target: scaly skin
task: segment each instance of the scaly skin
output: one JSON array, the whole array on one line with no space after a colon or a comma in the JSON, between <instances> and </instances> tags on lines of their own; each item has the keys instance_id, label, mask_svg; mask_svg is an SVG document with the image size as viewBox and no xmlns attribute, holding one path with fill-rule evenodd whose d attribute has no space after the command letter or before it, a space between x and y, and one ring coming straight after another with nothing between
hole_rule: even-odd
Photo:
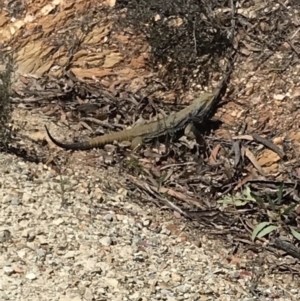
<instances>
[{"instance_id":1,"label":"scaly skin","mask_svg":"<svg viewBox=\"0 0 300 301\"><path fill-rule=\"evenodd\" d=\"M96 137L83 142L68 144L60 142L53 138L45 125L46 131L51 141L59 147L69 150L87 150L104 146L106 144L112 143L115 141L129 141L139 137L143 142L161 136L165 135L170 132L178 131L186 127L194 117L199 123L205 118L213 103L214 99L214 94L204 93L193 101L192 104L178 112L172 114L167 117L131 128L123 131L109 133L102 136Z\"/></svg>"}]
</instances>

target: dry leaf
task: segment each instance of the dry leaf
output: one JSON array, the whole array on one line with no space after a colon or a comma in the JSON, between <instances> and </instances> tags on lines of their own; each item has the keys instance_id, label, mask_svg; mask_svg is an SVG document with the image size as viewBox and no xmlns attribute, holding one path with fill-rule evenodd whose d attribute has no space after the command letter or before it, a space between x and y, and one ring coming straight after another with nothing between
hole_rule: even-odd
<instances>
[{"instance_id":1,"label":"dry leaf","mask_svg":"<svg viewBox=\"0 0 300 301\"><path fill-rule=\"evenodd\" d=\"M259 163L256 159L254 155L248 148L242 147L242 149L245 155L255 167L261 175L265 175L265 174Z\"/></svg>"},{"instance_id":2,"label":"dry leaf","mask_svg":"<svg viewBox=\"0 0 300 301\"><path fill-rule=\"evenodd\" d=\"M258 159L258 163L263 167L271 166L272 165L280 161L280 158L277 153L273 152L272 150L266 149L259 155Z\"/></svg>"},{"instance_id":3,"label":"dry leaf","mask_svg":"<svg viewBox=\"0 0 300 301\"><path fill-rule=\"evenodd\" d=\"M209 159L209 163L213 165L216 164L217 164L217 155L220 149L221 149L221 145L219 143L212 151L210 156Z\"/></svg>"}]
</instances>

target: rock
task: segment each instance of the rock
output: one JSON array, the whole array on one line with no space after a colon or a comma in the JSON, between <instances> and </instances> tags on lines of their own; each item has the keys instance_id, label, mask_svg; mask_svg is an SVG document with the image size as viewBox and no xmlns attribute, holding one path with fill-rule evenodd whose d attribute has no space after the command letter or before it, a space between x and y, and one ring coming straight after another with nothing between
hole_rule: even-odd
<instances>
[{"instance_id":1,"label":"rock","mask_svg":"<svg viewBox=\"0 0 300 301\"><path fill-rule=\"evenodd\" d=\"M31 273L26 274L25 278L26 277L28 279L33 280L37 279L37 278L36 274L31 272Z\"/></svg>"},{"instance_id":2,"label":"rock","mask_svg":"<svg viewBox=\"0 0 300 301\"><path fill-rule=\"evenodd\" d=\"M15 272L13 267L9 266L4 266L3 269L4 273L9 276L10 276Z\"/></svg>"},{"instance_id":3,"label":"rock","mask_svg":"<svg viewBox=\"0 0 300 301\"><path fill-rule=\"evenodd\" d=\"M100 239L99 242L104 246L110 246L112 243L112 239L109 237L104 237Z\"/></svg>"}]
</instances>

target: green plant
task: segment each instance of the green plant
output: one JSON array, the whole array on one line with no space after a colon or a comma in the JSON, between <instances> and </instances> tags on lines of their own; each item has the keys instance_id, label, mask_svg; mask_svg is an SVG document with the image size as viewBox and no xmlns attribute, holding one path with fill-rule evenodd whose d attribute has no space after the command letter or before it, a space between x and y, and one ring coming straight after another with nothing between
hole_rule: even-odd
<instances>
[{"instance_id":1,"label":"green plant","mask_svg":"<svg viewBox=\"0 0 300 301\"><path fill-rule=\"evenodd\" d=\"M63 177L60 171L59 172L59 176L60 178L59 183L59 187L53 189L60 195L61 199L61 206L64 207L67 205L67 201L66 194L68 192L76 190L74 184L73 186L69 179Z\"/></svg>"},{"instance_id":2,"label":"green plant","mask_svg":"<svg viewBox=\"0 0 300 301\"><path fill-rule=\"evenodd\" d=\"M292 204L289 206L284 205L284 183L281 183L279 186L275 197L269 194L266 194L262 197L253 194L249 186L246 186L244 190L235 194L234 196L226 196L221 200L217 202L226 206L234 206L239 207L248 205L251 203L256 203L263 212L265 221L259 222L253 230L251 238L253 241L257 238L261 238L271 233L276 230L282 230L289 229L290 233L298 240L300 240L300 234L294 227L290 226L286 226L283 221L283 217L290 214L295 208L298 204Z\"/></svg>"},{"instance_id":3,"label":"green plant","mask_svg":"<svg viewBox=\"0 0 300 301\"><path fill-rule=\"evenodd\" d=\"M247 205L248 203L252 202L256 202L256 199L251 195L251 191L249 187L250 186L246 186L244 190L242 192L238 192L233 196L226 195L224 198L218 201L217 202L226 206L231 205L238 207Z\"/></svg>"}]
</instances>

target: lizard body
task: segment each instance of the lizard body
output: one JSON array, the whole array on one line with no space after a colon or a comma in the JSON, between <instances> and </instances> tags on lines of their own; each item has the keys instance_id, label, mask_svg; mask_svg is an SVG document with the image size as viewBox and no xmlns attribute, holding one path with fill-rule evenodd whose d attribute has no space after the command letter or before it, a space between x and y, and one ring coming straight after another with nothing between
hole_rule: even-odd
<instances>
[{"instance_id":1,"label":"lizard body","mask_svg":"<svg viewBox=\"0 0 300 301\"><path fill-rule=\"evenodd\" d=\"M213 94L205 93L193 101L192 104L183 109L177 113L173 113L167 117L141 125L138 125L132 128L117 132L110 133L90 139L86 141L68 144L60 142L53 138L45 125L46 131L51 141L59 147L69 150L88 150L94 148L100 147L115 141L122 141L133 140L137 138L143 141L148 141L154 138L168 134L170 132L175 132L184 128L188 125L193 118L198 122L201 122L205 118L213 103L215 98Z\"/></svg>"}]
</instances>

